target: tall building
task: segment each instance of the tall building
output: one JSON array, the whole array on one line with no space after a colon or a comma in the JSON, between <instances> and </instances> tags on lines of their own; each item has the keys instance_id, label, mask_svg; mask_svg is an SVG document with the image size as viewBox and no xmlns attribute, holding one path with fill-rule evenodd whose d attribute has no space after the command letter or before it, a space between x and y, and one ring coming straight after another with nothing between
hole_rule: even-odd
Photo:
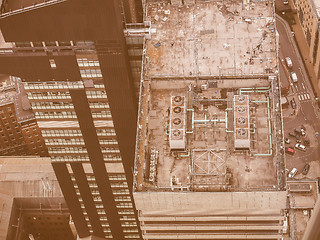
<instances>
[{"instance_id":1,"label":"tall building","mask_svg":"<svg viewBox=\"0 0 320 240\"><path fill-rule=\"evenodd\" d=\"M142 7L139 1L70 0L28 1L9 0L2 2L0 20L0 26L4 40L0 56L0 71L21 78L52 161L53 167L71 214L79 238L105 239L141 239L141 233L137 219L137 214L132 196L133 168L135 145L137 106L135 85L139 85L143 33L148 29L142 21Z\"/></svg>"},{"instance_id":2,"label":"tall building","mask_svg":"<svg viewBox=\"0 0 320 240\"><path fill-rule=\"evenodd\" d=\"M292 4L296 11L297 16L299 21L298 23L301 27L305 38L307 43L308 54L312 62L317 79L317 82L313 83L314 87L320 89L320 47L319 45L320 23L319 19L320 15L320 6L319 1L313 0L292 0Z\"/></svg>"},{"instance_id":3,"label":"tall building","mask_svg":"<svg viewBox=\"0 0 320 240\"><path fill-rule=\"evenodd\" d=\"M134 196L144 240L177 239L183 240L194 239L289 239L286 215L286 191L285 162L280 97L280 88L278 75L277 50L273 1L265 0L245 1L174 1L159 4L153 1L146 1L146 18L157 31L145 40L139 108L134 179Z\"/></svg>"}]
</instances>

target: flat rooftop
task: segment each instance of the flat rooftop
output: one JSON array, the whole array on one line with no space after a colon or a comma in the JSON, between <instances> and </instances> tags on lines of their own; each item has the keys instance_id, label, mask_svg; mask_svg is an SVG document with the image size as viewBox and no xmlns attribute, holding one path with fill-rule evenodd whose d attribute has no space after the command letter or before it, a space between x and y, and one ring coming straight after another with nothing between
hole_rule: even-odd
<instances>
[{"instance_id":1,"label":"flat rooftop","mask_svg":"<svg viewBox=\"0 0 320 240\"><path fill-rule=\"evenodd\" d=\"M276 71L275 36L275 28L272 10L272 1L245 4L241 1L213 1L206 3L199 4L192 6L176 6L165 4L149 3L147 6L147 15L146 20L150 20L152 28L156 28L156 34L152 35L150 40L146 43L147 58L146 69L145 73L146 77L186 77L209 76L228 76L261 75Z\"/></svg>"},{"instance_id":2,"label":"flat rooftop","mask_svg":"<svg viewBox=\"0 0 320 240\"><path fill-rule=\"evenodd\" d=\"M272 6L271 1L242 5L242 1L218 2L200 3L194 6L182 7L163 4L147 4L148 16L157 32L146 43L143 85L141 89L138 133L135 168L135 191L246 191L279 190L279 171L275 162L280 153L279 145L275 140L281 133L273 123L280 116L277 112L279 108L272 96L273 89L278 84L277 77L277 66L275 48L275 37L273 29Z\"/></svg>"}]
</instances>

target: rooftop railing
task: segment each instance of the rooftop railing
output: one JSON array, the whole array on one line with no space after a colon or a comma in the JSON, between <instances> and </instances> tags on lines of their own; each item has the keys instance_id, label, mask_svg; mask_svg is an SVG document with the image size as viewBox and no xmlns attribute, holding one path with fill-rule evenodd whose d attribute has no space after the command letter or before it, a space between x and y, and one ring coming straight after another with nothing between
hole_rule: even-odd
<instances>
[{"instance_id":1,"label":"rooftop railing","mask_svg":"<svg viewBox=\"0 0 320 240\"><path fill-rule=\"evenodd\" d=\"M68 0L44 0L42 3L34 4L30 6L24 7L14 10L9 9L5 9L5 3L8 1L4 1L1 7L0 19L13 15L18 14L40 8L52 5L63 2L65 2Z\"/></svg>"}]
</instances>

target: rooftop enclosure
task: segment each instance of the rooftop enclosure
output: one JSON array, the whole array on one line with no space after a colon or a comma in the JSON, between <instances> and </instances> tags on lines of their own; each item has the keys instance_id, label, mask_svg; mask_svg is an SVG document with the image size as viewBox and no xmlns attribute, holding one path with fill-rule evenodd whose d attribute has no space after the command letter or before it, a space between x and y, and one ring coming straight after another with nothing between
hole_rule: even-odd
<instances>
[{"instance_id":1,"label":"rooftop enclosure","mask_svg":"<svg viewBox=\"0 0 320 240\"><path fill-rule=\"evenodd\" d=\"M135 181L134 188L136 192L153 191L178 192L267 191L284 190L284 168L283 141L277 61L275 27L273 15L274 9L271 1L210 1L188 6L184 5L179 6L149 2L146 7L146 20L150 20L155 31L145 43L138 126L135 168Z\"/></svg>"}]
</instances>

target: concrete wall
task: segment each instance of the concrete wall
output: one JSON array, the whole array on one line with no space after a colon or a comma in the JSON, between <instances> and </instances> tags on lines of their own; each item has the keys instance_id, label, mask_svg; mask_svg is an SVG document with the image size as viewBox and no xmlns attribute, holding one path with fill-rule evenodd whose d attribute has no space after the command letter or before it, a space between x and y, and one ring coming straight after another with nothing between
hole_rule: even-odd
<instances>
[{"instance_id":1,"label":"concrete wall","mask_svg":"<svg viewBox=\"0 0 320 240\"><path fill-rule=\"evenodd\" d=\"M184 193L180 192L138 192L134 193L134 197L137 210L149 211L184 210L200 209L207 210L226 210L230 209L235 210L262 210L266 209L279 211L286 208L286 192L283 191L279 192L188 192Z\"/></svg>"}]
</instances>

